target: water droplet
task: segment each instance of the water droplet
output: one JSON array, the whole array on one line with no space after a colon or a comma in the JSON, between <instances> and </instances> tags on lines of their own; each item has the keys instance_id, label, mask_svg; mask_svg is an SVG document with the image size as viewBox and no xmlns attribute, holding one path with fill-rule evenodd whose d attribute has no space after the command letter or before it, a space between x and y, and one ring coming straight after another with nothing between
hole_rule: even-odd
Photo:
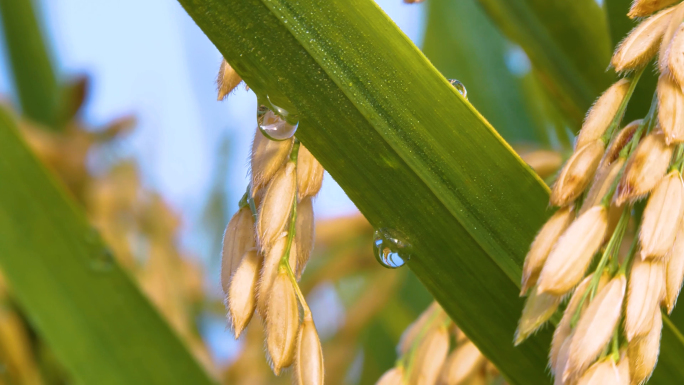
<instances>
[{"instance_id":1,"label":"water droplet","mask_svg":"<svg viewBox=\"0 0 684 385\"><path fill-rule=\"evenodd\" d=\"M96 251L90 262L90 268L95 271L100 272L107 272L111 271L114 265L114 257L112 253L109 249L105 248L98 251Z\"/></svg>"},{"instance_id":2,"label":"water droplet","mask_svg":"<svg viewBox=\"0 0 684 385\"><path fill-rule=\"evenodd\" d=\"M448 79L448 80L453 87L466 99L468 99L467 95L467 91L463 83L456 79Z\"/></svg>"},{"instance_id":3,"label":"water droplet","mask_svg":"<svg viewBox=\"0 0 684 385\"><path fill-rule=\"evenodd\" d=\"M382 228L375 231L374 238L374 254L379 263L384 267L393 269L403 266L410 258L411 245L405 240L405 236L400 232L396 230L386 228Z\"/></svg>"},{"instance_id":4,"label":"water droplet","mask_svg":"<svg viewBox=\"0 0 684 385\"><path fill-rule=\"evenodd\" d=\"M295 133L298 127L298 123L290 124L275 112L264 105L260 105L257 110L257 122L262 133L269 139L279 141L291 138Z\"/></svg>"},{"instance_id":5,"label":"water droplet","mask_svg":"<svg viewBox=\"0 0 684 385\"><path fill-rule=\"evenodd\" d=\"M276 141L289 139L294 135L298 127L298 116L296 111L288 111L288 109L281 107L273 102L269 94L265 98L259 97L259 106L257 110L257 121L260 129L263 134L270 139ZM281 98L279 100L289 105L289 101Z\"/></svg>"}]
</instances>

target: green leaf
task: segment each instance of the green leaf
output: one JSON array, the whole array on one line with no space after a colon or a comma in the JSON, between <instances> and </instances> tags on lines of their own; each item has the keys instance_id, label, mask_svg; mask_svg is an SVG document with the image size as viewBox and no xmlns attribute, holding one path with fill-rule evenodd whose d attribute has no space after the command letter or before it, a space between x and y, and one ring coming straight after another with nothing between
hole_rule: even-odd
<instances>
[{"instance_id":1,"label":"green leaf","mask_svg":"<svg viewBox=\"0 0 684 385\"><path fill-rule=\"evenodd\" d=\"M607 72L612 46L603 11L594 0L554 1L544 0L478 0L500 29L513 41L523 47L535 67L539 71L546 88L572 123L573 129L578 130L586 111L601 92L609 86L614 79L612 72Z\"/></svg>"},{"instance_id":2,"label":"green leaf","mask_svg":"<svg viewBox=\"0 0 684 385\"><path fill-rule=\"evenodd\" d=\"M79 384L129 385L138 384L213 384L178 338L129 277L116 263L108 250L82 213L56 184L19 137L16 127L7 112L0 110L0 178L0 267L14 295L36 329Z\"/></svg>"},{"instance_id":3,"label":"green leaf","mask_svg":"<svg viewBox=\"0 0 684 385\"><path fill-rule=\"evenodd\" d=\"M535 233L547 216L548 192L544 185L480 116L408 40L373 2L367 0L335 1L181 0L182 5L256 93L301 115L298 137L317 157L374 226L400 230L413 246L409 266L473 341L516 384L542 384L551 382L545 368L550 333L548 329L516 349L511 343L523 302L518 295L519 267Z\"/></svg>"},{"instance_id":4,"label":"green leaf","mask_svg":"<svg viewBox=\"0 0 684 385\"><path fill-rule=\"evenodd\" d=\"M684 357L684 336L680 330L684 330L684 313L681 309L675 308L670 321L664 316L663 333L661 339L661 350L658 364L648 384L668 384L679 383L684 376L684 367L680 364L681 357ZM634 119L642 118L646 115L655 91L657 82L657 76L655 71L645 70L642 75L631 99L628 110L626 111L625 120L630 121ZM628 0L607 0L604 4L610 28L613 44L617 45L637 23L629 19L626 15L632 2Z\"/></svg>"},{"instance_id":5,"label":"green leaf","mask_svg":"<svg viewBox=\"0 0 684 385\"><path fill-rule=\"evenodd\" d=\"M35 13L32 0L0 0L0 12L7 55L12 72L15 92L24 115L47 126L55 128L57 116L58 102L61 93L56 78L55 71L52 65Z\"/></svg>"}]
</instances>

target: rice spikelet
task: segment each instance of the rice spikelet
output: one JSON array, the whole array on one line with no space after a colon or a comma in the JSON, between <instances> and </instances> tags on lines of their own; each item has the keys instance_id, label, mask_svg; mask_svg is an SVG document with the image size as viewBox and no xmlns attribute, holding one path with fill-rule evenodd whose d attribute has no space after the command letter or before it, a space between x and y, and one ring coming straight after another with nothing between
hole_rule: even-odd
<instances>
[{"instance_id":1,"label":"rice spikelet","mask_svg":"<svg viewBox=\"0 0 684 385\"><path fill-rule=\"evenodd\" d=\"M523 295L532 287L536 285L539 275L548 256L551 250L557 241L570 224L574 218L574 210L570 207L566 207L558 210L545 224L541 229L535 238L525 259L523 268L521 288L521 295Z\"/></svg>"},{"instance_id":2,"label":"rice spikelet","mask_svg":"<svg viewBox=\"0 0 684 385\"><path fill-rule=\"evenodd\" d=\"M672 9L667 9L648 18L635 27L618 46L611 60L611 62L617 72L625 71L635 69L644 65L650 61L656 53L671 20Z\"/></svg>"},{"instance_id":3,"label":"rice spikelet","mask_svg":"<svg viewBox=\"0 0 684 385\"><path fill-rule=\"evenodd\" d=\"M586 145L599 139L604 135L607 129L617 113L620 106L626 95L630 85L630 80L623 78L612 85L598 98L588 112L578 136L575 148L578 150Z\"/></svg>"}]
</instances>

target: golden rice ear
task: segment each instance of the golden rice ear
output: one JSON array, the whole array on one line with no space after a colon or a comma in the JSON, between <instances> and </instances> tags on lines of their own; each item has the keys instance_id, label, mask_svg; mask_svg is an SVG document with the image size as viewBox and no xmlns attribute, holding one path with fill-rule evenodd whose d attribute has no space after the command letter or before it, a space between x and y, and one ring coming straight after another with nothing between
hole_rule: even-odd
<instances>
[{"instance_id":1,"label":"golden rice ear","mask_svg":"<svg viewBox=\"0 0 684 385\"><path fill-rule=\"evenodd\" d=\"M599 139L603 136L617 113L619 108L627 93L630 85L630 80L623 78L609 87L596 101L588 112L578 136L575 148L578 150L586 145Z\"/></svg>"},{"instance_id":2,"label":"golden rice ear","mask_svg":"<svg viewBox=\"0 0 684 385\"><path fill-rule=\"evenodd\" d=\"M631 381L631 378L629 366L629 358L627 352L627 347L621 349L620 354L620 358L617 369L619 377L620 382L616 382L620 385L630 385Z\"/></svg>"},{"instance_id":3,"label":"golden rice ear","mask_svg":"<svg viewBox=\"0 0 684 385\"><path fill-rule=\"evenodd\" d=\"M669 72L678 85L684 84L684 26L680 25L673 38L669 48L670 53L667 56L668 61L667 65Z\"/></svg>"},{"instance_id":4,"label":"golden rice ear","mask_svg":"<svg viewBox=\"0 0 684 385\"><path fill-rule=\"evenodd\" d=\"M615 192L615 203L618 207L629 201L634 201L642 197L648 193L653 189L666 173L673 151L673 147L666 144L663 132L653 132L645 137L639 144L627 163L625 170Z\"/></svg>"},{"instance_id":5,"label":"golden rice ear","mask_svg":"<svg viewBox=\"0 0 684 385\"><path fill-rule=\"evenodd\" d=\"M632 5L627 16L633 19L648 16L678 1L679 0L635 0Z\"/></svg>"},{"instance_id":6,"label":"golden rice ear","mask_svg":"<svg viewBox=\"0 0 684 385\"><path fill-rule=\"evenodd\" d=\"M308 197L313 197L317 195L321 188L324 175L324 168L310 152L301 144L298 155L297 166L298 200L300 201Z\"/></svg>"},{"instance_id":7,"label":"golden rice ear","mask_svg":"<svg viewBox=\"0 0 684 385\"><path fill-rule=\"evenodd\" d=\"M257 287L257 309L262 318L266 318L266 313L269 295L274 281L278 273L280 261L286 251L287 241L287 232L282 237L278 239L269 250L265 253L263 265L260 272L259 281ZM294 258L290 258L290 265L293 270L296 263Z\"/></svg>"},{"instance_id":8,"label":"golden rice ear","mask_svg":"<svg viewBox=\"0 0 684 385\"><path fill-rule=\"evenodd\" d=\"M631 384L643 384L649 379L657 362L659 351L662 327L662 317L660 312L655 312L652 324L653 326L648 334L644 337L637 338L629 342L628 347L629 366L631 378Z\"/></svg>"},{"instance_id":9,"label":"golden rice ear","mask_svg":"<svg viewBox=\"0 0 684 385\"><path fill-rule=\"evenodd\" d=\"M639 238L642 250L640 254L643 259L661 259L672 249L684 212L684 186L679 171L675 170L671 172L660 181L649 198L644 213Z\"/></svg>"},{"instance_id":10,"label":"golden rice ear","mask_svg":"<svg viewBox=\"0 0 684 385\"><path fill-rule=\"evenodd\" d=\"M605 145L601 139L597 139L581 147L572 155L563 168L552 189L550 197L550 204L561 207L569 204L577 198L584 191L591 181L597 169L605 150Z\"/></svg>"},{"instance_id":11,"label":"golden rice ear","mask_svg":"<svg viewBox=\"0 0 684 385\"><path fill-rule=\"evenodd\" d=\"M577 385L593 385L608 384L621 385L626 383L621 380L617 364L610 356L600 360L589 367L585 373L581 375L577 382Z\"/></svg>"},{"instance_id":12,"label":"golden rice ear","mask_svg":"<svg viewBox=\"0 0 684 385\"><path fill-rule=\"evenodd\" d=\"M437 317L439 313L444 313L444 312L440 305L435 300L426 310L424 310L418 318L405 329L400 338L397 348L397 355L401 356L402 355L407 354L410 348L413 344L418 336L430 321L431 321Z\"/></svg>"},{"instance_id":13,"label":"golden rice ear","mask_svg":"<svg viewBox=\"0 0 684 385\"><path fill-rule=\"evenodd\" d=\"M295 163L290 161L278 171L267 189L260 207L256 227L258 238L258 245L261 251L266 251L276 241L287 228L289 223L296 192L296 168Z\"/></svg>"},{"instance_id":14,"label":"golden rice ear","mask_svg":"<svg viewBox=\"0 0 684 385\"><path fill-rule=\"evenodd\" d=\"M254 219L249 207L243 207L232 217L224 233L222 249L221 280L223 291L227 296L231 278L238 266L244 253L248 250L255 247L254 223Z\"/></svg>"},{"instance_id":15,"label":"golden rice ear","mask_svg":"<svg viewBox=\"0 0 684 385\"><path fill-rule=\"evenodd\" d=\"M440 384L465 384L468 379L475 373L481 369L487 360L470 340L464 343L459 345L448 357L445 362L440 375Z\"/></svg>"},{"instance_id":16,"label":"golden rice ear","mask_svg":"<svg viewBox=\"0 0 684 385\"><path fill-rule=\"evenodd\" d=\"M395 367L384 373L382 377L378 381L375 385L405 385L404 374L403 367Z\"/></svg>"},{"instance_id":17,"label":"golden rice ear","mask_svg":"<svg viewBox=\"0 0 684 385\"><path fill-rule=\"evenodd\" d=\"M573 333L563 341L562 345L559 350L557 358L557 365L551 370L554 374L554 385L571 384L576 380L577 376L569 376L564 379L563 375L568 365L568 361L570 352L570 347L572 340Z\"/></svg>"},{"instance_id":18,"label":"golden rice ear","mask_svg":"<svg viewBox=\"0 0 684 385\"><path fill-rule=\"evenodd\" d=\"M592 276L588 276L579 284L572 295L564 312L560 322L556 328L552 339L551 348L549 354L549 366L553 373L560 376L563 373L556 373L555 370L558 365L558 359L560 351L565 341L571 334L572 330L571 325L571 321L580 303L582 298L592 279ZM589 305L588 301L585 301L581 310L580 315L584 312Z\"/></svg>"},{"instance_id":19,"label":"golden rice ear","mask_svg":"<svg viewBox=\"0 0 684 385\"><path fill-rule=\"evenodd\" d=\"M261 192L261 189L267 186L278 171L286 163L294 142L294 138L278 141L271 140L264 136L257 127L252 147L250 167L251 167L251 193L254 198Z\"/></svg>"},{"instance_id":20,"label":"golden rice ear","mask_svg":"<svg viewBox=\"0 0 684 385\"><path fill-rule=\"evenodd\" d=\"M660 75L657 86L658 108L658 117L659 125L665 135L665 140L668 145L671 144L684 142L684 94L680 86L673 81L668 75ZM671 59L675 57L681 57L684 52L670 55ZM684 31L681 35L684 43Z\"/></svg>"},{"instance_id":21,"label":"golden rice ear","mask_svg":"<svg viewBox=\"0 0 684 385\"><path fill-rule=\"evenodd\" d=\"M680 25L684 20L684 7L681 3L673 7L667 9L661 12L671 11L670 21L668 21L668 25L663 35L659 50L658 63L658 67L662 75L663 74L669 73L668 63L669 61L669 55L671 51L672 42L673 38L680 26Z\"/></svg>"},{"instance_id":22,"label":"golden rice ear","mask_svg":"<svg viewBox=\"0 0 684 385\"><path fill-rule=\"evenodd\" d=\"M666 288L665 297L663 301L663 306L666 307L669 315L674 308L684 280L684 226L680 225L674 246L666 258L666 270L665 274L666 278Z\"/></svg>"},{"instance_id":23,"label":"golden rice ear","mask_svg":"<svg viewBox=\"0 0 684 385\"><path fill-rule=\"evenodd\" d=\"M624 329L628 342L637 337L644 336L649 333L653 325L653 312L660 312L659 305L665 294L664 267L662 263L645 261L636 258L631 268L625 315Z\"/></svg>"},{"instance_id":24,"label":"golden rice ear","mask_svg":"<svg viewBox=\"0 0 684 385\"><path fill-rule=\"evenodd\" d=\"M223 59L220 67L217 79L218 93L217 101L221 101L231 92L237 87L242 80L235 70L231 67L225 59Z\"/></svg>"},{"instance_id":25,"label":"golden rice ear","mask_svg":"<svg viewBox=\"0 0 684 385\"><path fill-rule=\"evenodd\" d=\"M611 60L612 65L614 66L616 71L620 72L638 68L648 63L658 51L661 42L670 22L672 13L672 9L667 9L652 16L642 22L630 32L627 36L618 46Z\"/></svg>"},{"instance_id":26,"label":"golden rice ear","mask_svg":"<svg viewBox=\"0 0 684 385\"><path fill-rule=\"evenodd\" d=\"M440 325L429 330L424 336L413 355L412 368L409 379L407 383L419 385L430 385L435 384L440 373L440 371L448 353L449 345L449 334L446 327Z\"/></svg>"},{"instance_id":27,"label":"golden rice ear","mask_svg":"<svg viewBox=\"0 0 684 385\"><path fill-rule=\"evenodd\" d=\"M561 301L562 297L551 294L544 293L540 293L536 290L532 290L526 301L514 338L514 343L516 346L523 342L527 337L533 333L539 328L553 315Z\"/></svg>"},{"instance_id":28,"label":"golden rice ear","mask_svg":"<svg viewBox=\"0 0 684 385\"><path fill-rule=\"evenodd\" d=\"M580 211L580 215L587 211L590 208L600 204L603 199L609 192L615 180L618 176L625 162L625 158L620 158L609 165L603 168L600 168L595 177L592 185L584 200Z\"/></svg>"},{"instance_id":29,"label":"golden rice ear","mask_svg":"<svg viewBox=\"0 0 684 385\"><path fill-rule=\"evenodd\" d=\"M619 155L623 148L630 142L639 126L643 123L642 118L631 122L622 128L614 137L610 142L606 150L599 166L599 170L607 167L619 159Z\"/></svg>"},{"instance_id":30,"label":"golden rice ear","mask_svg":"<svg viewBox=\"0 0 684 385\"><path fill-rule=\"evenodd\" d=\"M296 244L297 254L296 271L295 273L298 280L300 278L310 257L314 244L315 227L314 224L314 212L311 198L306 197L297 206L297 215L295 224Z\"/></svg>"},{"instance_id":31,"label":"golden rice ear","mask_svg":"<svg viewBox=\"0 0 684 385\"><path fill-rule=\"evenodd\" d=\"M312 317L309 313L304 319L299 332L295 362L295 384L300 385L323 385L324 381L324 370L322 350L320 342Z\"/></svg>"},{"instance_id":32,"label":"golden rice ear","mask_svg":"<svg viewBox=\"0 0 684 385\"><path fill-rule=\"evenodd\" d=\"M279 375L282 369L290 366L293 362L295 354L295 349L299 327L299 312L298 305L292 282L285 271L281 269L275 279L267 302L266 331L266 343L271 361L272 368L275 374Z\"/></svg>"},{"instance_id":33,"label":"golden rice ear","mask_svg":"<svg viewBox=\"0 0 684 385\"><path fill-rule=\"evenodd\" d=\"M610 340L621 315L626 286L626 277L622 273L611 280L595 297L579 320L573 334L569 349L568 361L562 376L564 380L580 374L595 360Z\"/></svg>"},{"instance_id":34,"label":"golden rice ear","mask_svg":"<svg viewBox=\"0 0 684 385\"><path fill-rule=\"evenodd\" d=\"M571 223L574 218L575 212L571 207L566 207L558 210L545 224L536 236L526 257L524 262L521 287L521 295L524 295L528 289L536 285L539 275L548 256L551 250L559 238Z\"/></svg>"},{"instance_id":35,"label":"golden rice ear","mask_svg":"<svg viewBox=\"0 0 684 385\"><path fill-rule=\"evenodd\" d=\"M246 252L233 277L228 291L227 304L229 319L236 338L238 338L245 327L249 324L255 309L256 304L255 295L255 290L258 278L259 271L261 264L261 260L255 248Z\"/></svg>"},{"instance_id":36,"label":"golden rice ear","mask_svg":"<svg viewBox=\"0 0 684 385\"><path fill-rule=\"evenodd\" d=\"M602 206L594 206L576 219L561 236L549 255L540 274L537 290L541 293L547 293L559 296L564 295L580 282L595 253L603 243L608 223L608 216L606 208Z\"/></svg>"}]
</instances>

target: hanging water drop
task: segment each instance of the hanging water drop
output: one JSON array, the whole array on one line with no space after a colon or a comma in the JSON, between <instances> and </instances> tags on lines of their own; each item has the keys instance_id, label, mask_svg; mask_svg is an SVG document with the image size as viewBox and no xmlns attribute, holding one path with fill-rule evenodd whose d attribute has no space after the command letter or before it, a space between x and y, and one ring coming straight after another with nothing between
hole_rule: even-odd
<instances>
[{"instance_id":1,"label":"hanging water drop","mask_svg":"<svg viewBox=\"0 0 684 385\"><path fill-rule=\"evenodd\" d=\"M398 231L392 229L382 228L375 231L373 248L375 257L383 267L394 269L403 266L410 258L410 253L411 247L409 243L405 241L405 236Z\"/></svg>"},{"instance_id":2,"label":"hanging water drop","mask_svg":"<svg viewBox=\"0 0 684 385\"><path fill-rule=\"evenodd\" d=\"M277 113L264 105L260 105L257 110L257 120L259 128L264 135L269 139L279 141L291 138L295 133L298 127L298 122L291 123L286 120L287 116L286 110L282 115L280 111Z\"/></svg>"},{"instance_id":3,"label":"hanging water drop","mask_svg":"<svg viewBox=\"0 0 684 385\"><path fill-rule=\"evenodd\" d=\"M463 84L463 83L456 79L448 79L448 80L453 87L466 99L468 99L467 94L467 90Z\"/></svg>"}]
</instances>

